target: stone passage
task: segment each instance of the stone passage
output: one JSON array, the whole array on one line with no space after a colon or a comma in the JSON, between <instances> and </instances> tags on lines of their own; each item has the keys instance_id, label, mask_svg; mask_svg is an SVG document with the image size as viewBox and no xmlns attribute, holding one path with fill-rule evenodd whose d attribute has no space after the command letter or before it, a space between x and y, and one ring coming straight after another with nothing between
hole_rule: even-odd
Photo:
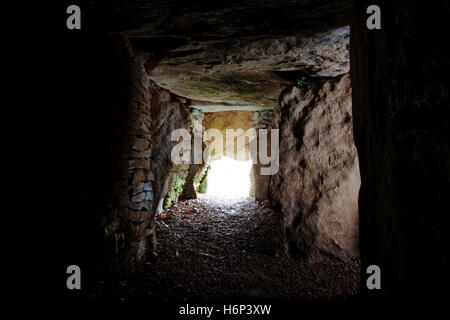
<instances>
[{"instance_id":1,"label":"stone passage","mask_svg":"<svg viewBox=\"0 0 450 320\"><path fill-rule=\"evenodd\" d=\"M144 266L144 273L140 276L129 278L115 285L107 282L99 288L98 299L110 299L124 302L137 301L154 303L161 300L173 302L185 299L207 301L223 301L228 298L240 301L251 299L292 300L331 299L358 294L359 274L359 260L344 262L331 258L316 264L311 264L290 259L284 255L280 246L281 229L279 214L257 202L250 199L240 200L236 202L200 196L200 199L183 201L166 210L156 218L157 231L159 236L157 254Z\"/></svg>"},{"instance_id":2,"label":"stone passage","mask_svg":"<svg viewBox=\"0 0 450 320\"><path fill-rule=\"evenodd\" d=\"M151 79L145 64L152 58L133 47L126 37L116 37L116 43L120 86L124 88L111 111L115 138L112 144L111 170L110 175L111 187L99 216L109 254L106 264L114 269L134 272L145 260L146 251L154 246L147 245L155 239L154 216L176 202L178 198L185 199L196 197L194 186L197 173L205 169L205 165L174 165L171 160L171 151L176 142L171 140L171 134L175 129L185 128L198 137L205 129L214 128L223 132L227 129L280 129L280 171L274 176L261 176L259 162L253 166L254 196L259 201L269 200L271 207L282 212L283 228L285 249L290 256L312 262L318 261L329 255L345 260L359 256L358 237L358 215L357 196L360 183L356 150L353 144L351 106L351 91L350 78L348 74L332 78L310 78L307 86L301 88L289 86L282 92L275 110L225 110L221 112L204 112L192 107L192 99L180 97L156 85ZM224 141L225 150L233 149Z\"/></svg>"},{"instance_id":3,"label":"stone passage","mask_svg":"<svg viewBox=\"0 0 450 320\"><path fill-rule=\"evenodd\" d=\"M175 128L189 128L193 133L193 122L226 123L229 115L239 113L247 126L280 128L280 172L271 178L253 175L255 198L266 201L281 216L284 249L293 257L316 263L331 257L347 260L358 256L358 212L362 270L373 263L380 266L383 276L382 289L364 293L376 298L444 298L439 294L448 288L450 261L448 210L450 206L449 105L449 47L441 31L448 29L449 0L376 1L382 9L382 30L369 30L366 25L367 9L373 0L313 0L279 1L269 0L207 1L180 1L126 0L122 3L91 0L84 8L82 32L67 32L61 19L62 34L50 18L50 28L41 28L46 21L39 21L39 32L45 30L46 36L27 37L26 48L35 48L31 65L39 70L27 73L40 79L29 86L33 128L26 131L45 134L34 143L22 171L31 173L38 186L26 195L36 196L29 211L35 218L44 243L22 254L29 261L47 261L38 274L48 288L47 280L57 278L54 292L61 292L60 271L77 262L96 285L104 273L95 270L101 264L115 271L144 271L148 285L138 280L135 287L145 298L167 287L181 297L191 286L198 294L203 290L205 296L251 294L253 284L263 282L254 295L306 297L296 284L302 280L306 288L311 284L307 265L237 245L240 236L252 243L244 232L224 247L211 236L210 227L223 234L226 226L240 220L247 229L254 227L240 214L215 219L212 208L198 211L184 213L172 212L155 227L155 215L178 198L195 197L196 175L207 172L207 166L174 167L170 160L170 132ZM160 236L158 259L148 261L145 254L154 238L156 227ZM208 274L211 288L206 290L197 279L196 267ZM283 261L292 279L285 288L273 279L287 279L277 263ZM214 224L203 230L193 228L203 218ZM185 180L191 189L179 195L181 182ZM207 255L193 254L197 244ZM359 184L358 161L361 180L358 206L356 201ZM273 289L266 287L263 279L274 282ZM330 275L343 274L338 266ZM124 296L134 295L126 285ZM216 289L220 282L231 287ZM188 222L183 216L200 218ZM352 92L347 72L351 72ZM353 131L358 158L353 145Z\"/></svg>"},{"instance_id":4,"label":"stone passage","mask_svg":"<svg viewBox=\"0 0 450 320\"><path fill-rule=\"evenodd\" d=\"M73 245L83 258L85 250L78 245L85 219L92 225L91 235L84 240L86 247L91 248L93 243L97 244L88 261L96 267L101 264L112 271L120 273L137 272L146 260L146 255L154 246L155 233L154 218L164 209L182 199L195 198L197 188L207 171L207 163L195 165L174 165L171 160L171 149L177 143L171 140L171 133L176 129L188 129L195 141L205 129L215 128L220 130L257 128L264 129L278 128L276 109L282 89L295 85L301 76L316 79L337 77L349 71L349 26L344 13L351 7L343 2L321 5L321 10L312 12L309 5L298 3L280 3L264 0L257 3L250 1L228 8L219 3L204 7L202 3L166 3L127 1L124 6L102 5L96 1L90 2L90 18L89 44L82 65L87 64L77 71L82 81L74 87L72 97L83 92L83 97L71 107L79 113L78 121L72 120L75 129L88 121L93 123L85 131L81 145L91 145L80 149L86 163L78 171L80 177L74 180L73 195L79 195L79 208L73 209L75 220L68 216L66 226L73 220L79 221L79 226L71 226ZM254 195L257 200L265 201L277 197L269 192L272 177L259 175L263 163L259 161L253 166ZM330 234L330 229L322 233L311 229L323 227L314 223L306 230L316 235ZM333 249L326 252L341 257L351 256ZM294 158L300 155L296 151L284 149ZM305 255L311 255L310 248L304 247ZM286 234L295 227L287 224ZM339 224L331 231L338 234ZM290 168L291 164L282 162L283 167ZM87 41L83 39L81 48L85 48ZM72 52L74 45L70 43L68 52ZM91 78L87 84L84 79L89 74ZM78 220L78 212L86 216ZM288 22L287 15L296 18ZM69 158L73 153L67 146ZM283 208L285 217L291 215ZM349 246L338 241L339 246ZM81 141L76 135L73 141ZM204 141L203 147L211 145ZM199 21L208 21L206 26ZM98 33L92 31L96 25Z\"/></svg>"}]
</instances>

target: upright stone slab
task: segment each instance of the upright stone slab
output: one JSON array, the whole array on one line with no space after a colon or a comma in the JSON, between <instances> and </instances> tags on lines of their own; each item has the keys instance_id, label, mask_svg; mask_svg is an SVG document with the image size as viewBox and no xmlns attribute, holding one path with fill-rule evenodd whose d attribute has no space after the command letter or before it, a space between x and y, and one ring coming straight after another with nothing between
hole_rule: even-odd
<instances>
[{"instance_id":1,"label":"upright stone slab","mask_svg":"<svg viewBox=\"0 0 450 320\"><path fill-rule=\"evenodd\" d=\"M269 193L272 206L278 207L283 212L286 251L292 256L305 259L311 262L319 261L328 256L346 259L359 256L358 237L358 207L357 202L360 183L358 160L353 140L353 133L351 109L351 89L350 76L346 74L337 78L312 82L308 90L295 87L287 88L280 97L280 168L278 173L272 177Z\"/></svg>"}]
</instances>

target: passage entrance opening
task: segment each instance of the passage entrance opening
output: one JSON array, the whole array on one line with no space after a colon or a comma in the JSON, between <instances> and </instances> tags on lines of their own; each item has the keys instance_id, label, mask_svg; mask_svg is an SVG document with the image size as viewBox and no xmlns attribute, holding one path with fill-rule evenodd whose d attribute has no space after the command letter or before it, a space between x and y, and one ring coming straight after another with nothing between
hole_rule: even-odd
<instances>
[{"instance_id":1,"label":"passage entrance opening","mask_svg":"<svg viewBox=\"0 0 450 320\"><path fill-rule=\"evenodd\" d=\"M231 199L247 198L251 196L250 190L251 182L251 175L252 161L240 161L232 159L228 157L223 157L217 160L212 161L210 165L211 169L208 175L208 184L206 192L207 196L217 197Z\"/></svg>"}]
</instances>

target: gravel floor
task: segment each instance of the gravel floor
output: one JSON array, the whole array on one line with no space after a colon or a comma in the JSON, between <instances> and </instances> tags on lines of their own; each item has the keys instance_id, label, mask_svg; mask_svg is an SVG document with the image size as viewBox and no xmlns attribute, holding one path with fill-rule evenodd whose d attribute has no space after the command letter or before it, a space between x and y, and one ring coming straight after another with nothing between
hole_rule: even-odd
<instances>
[{"instance_id":1,"label":"gravel floor","mask_svg":"<svg viewBox=\"0 0 450 320\"><path fill-rule=\"evenodd\" d=\"M278 214L260 203L249 199L228 200L203 197L199 199L184 201L163 212L156 220L157 226L158 244L157 255L151 256L145 266L144 273L138 277L120 281L117 288L113 290L120 301L168 301L172 300L183 301L199 300L204 301L247 300L251 299L285 301L326 300L343 298L356 295L359 289L359 261L344 262L331 260L316 264L309 264L287 258L282 252L280 245L281 234Z\"/></svg>"}]
</instances>

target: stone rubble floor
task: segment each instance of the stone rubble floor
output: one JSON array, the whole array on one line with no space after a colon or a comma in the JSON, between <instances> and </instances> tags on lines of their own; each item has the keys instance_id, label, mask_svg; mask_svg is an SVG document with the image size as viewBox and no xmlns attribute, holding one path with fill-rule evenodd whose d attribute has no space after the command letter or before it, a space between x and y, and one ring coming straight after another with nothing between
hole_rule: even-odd
<instances>
[{"instance_id":1,"label":"stone rubble floor","mask_svg":"<svg viewBox=\"0 0 450 320\"><path fill-rule=\"evenodd\" d=\"M156 218L158 241L157 253L145 265L144 272L138 277L121 281L117 293L121 301L172 301L220 301L231 300L236 301L261 300L291 301L334 300L357 295L359 291L360 265L358 260L346 262L331 259L320 263L310 264L288 258L283 252L280 244L282 239L279 214L251 198L231 200L207 197L202 194L199 199L183 201L166 210Z\"/></svg>"}]
</instances>

